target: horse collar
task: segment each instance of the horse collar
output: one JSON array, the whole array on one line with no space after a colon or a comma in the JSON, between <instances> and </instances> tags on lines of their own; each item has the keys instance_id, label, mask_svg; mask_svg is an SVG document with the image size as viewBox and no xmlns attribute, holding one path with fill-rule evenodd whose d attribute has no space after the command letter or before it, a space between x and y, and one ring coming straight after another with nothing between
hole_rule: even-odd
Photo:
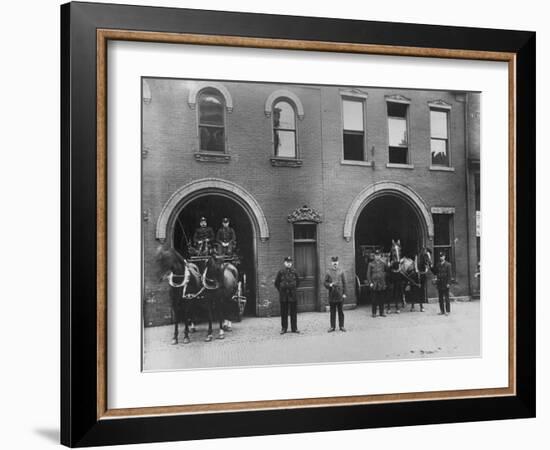
<instances>
[{"instance_id":1,"label":"horse collar","mask_svg":"<svg viewBox=\"0 0 550 450\"><path fill-rule=\"evenodd\" d=\"M215 280L210 279L206 277L206 271L205 271L202 278L203 284L204 287L209 290L214 290L219 288L219 283Z\"/></svg>"}]
</instances>

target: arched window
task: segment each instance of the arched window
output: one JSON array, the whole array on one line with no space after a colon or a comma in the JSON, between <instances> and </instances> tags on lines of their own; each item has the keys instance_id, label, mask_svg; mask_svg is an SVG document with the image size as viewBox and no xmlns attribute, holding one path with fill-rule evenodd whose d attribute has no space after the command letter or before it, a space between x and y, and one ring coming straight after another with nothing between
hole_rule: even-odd
<instances>
[{"instance_id":1,"label":"arched window","mask_svg":"<svg viewBox=\"0 0 550 450\"><path fill-rule=\"evenodd\" d=\"M276 157L291 158L297 158L296 145L296 113L292 104L283 99L284 100L279 100L274 103L272 112L273 122L274 148L274 153Z\"/></svg>"},{"instance_id":2,"label":"arched window","mask_svg":"<svg viewBox=\"0 0 550 450\"><path fill-rule=\"evenodd\" d=\"M198 107L200 147L200 151L225 152L225 117L224 113L225 103L223 95L219 91L212 89L206 89L200 92L198 100Z\"/></svg>"}]
</instances>

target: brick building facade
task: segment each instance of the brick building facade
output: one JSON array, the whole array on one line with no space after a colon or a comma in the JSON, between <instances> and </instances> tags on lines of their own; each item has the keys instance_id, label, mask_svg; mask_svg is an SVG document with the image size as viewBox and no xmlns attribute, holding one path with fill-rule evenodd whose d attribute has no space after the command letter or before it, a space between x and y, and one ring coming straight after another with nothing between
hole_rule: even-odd
<instances>
[{"instance_id":1,"label":"brick building facade","mask_svg":"<svg viewBox=\"0 0 550 450\"><path fill-rule=\"evenodd\" d=\"M476 233L476 209L479 205L479 94L399 89L205 81L143 78L142 115L142 178L144 295L144 316L146 326L169 322L170 316L166 283L158 283L155 254L160 244L171 245L184 252L200 216L206 216L215 231L225 215L231 217L242 256L241 272L247 274L247 315L278 314L278 296L272 282L285 256L292 255L304 281L299 291L299 310L324 310L328 298L321 279L332 255L338 255L350 286L346 303L351 308L361 300L355 293L355 279L364 279L363 247L376 244L387 250L393 238L401 240L405 254L413 255L423 246L447 252L453 265L457 284L452 287L453 296L468 297L474 294L478 285L474 275L479 255ZM437 295L430 284L428 296Z\"/></svg>"}]
</instances>

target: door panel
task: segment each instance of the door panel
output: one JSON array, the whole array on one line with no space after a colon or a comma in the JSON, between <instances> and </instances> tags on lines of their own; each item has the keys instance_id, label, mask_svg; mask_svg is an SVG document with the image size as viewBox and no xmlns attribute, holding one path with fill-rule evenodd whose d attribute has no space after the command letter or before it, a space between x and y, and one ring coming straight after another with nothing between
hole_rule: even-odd
<instances>
[{"instance_id":1,"label":"door panel","mask_svg":"<svg viewBox=\"0 0 550 450\"><path fill-rule=\"evenodd\" d=\"M312 242L302 243L304 242L294 242L294 252L295 266L300 278L300 284L297 291L298 311L312 311L316 310L317 302L317 266L316 243Z\"/></svg>"}]
</instances>

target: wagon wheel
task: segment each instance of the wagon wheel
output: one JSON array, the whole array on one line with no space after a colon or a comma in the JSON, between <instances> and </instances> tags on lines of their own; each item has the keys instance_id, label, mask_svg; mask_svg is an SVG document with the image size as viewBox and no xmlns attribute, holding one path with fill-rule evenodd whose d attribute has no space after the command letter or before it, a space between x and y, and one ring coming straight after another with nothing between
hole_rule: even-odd
<instances>
[{"instance_id":1,"label":"wagon wheel","mask_svg":"<svg viewBox=\"0 0 550 450\"><path fill-rule=\"evenodd\" d=\"M355 277L356 284L355 282L356 293L356 297L358 304L362 299L362 295L364 291L364 288L368 287L368 284L364 283L360 283L362 282L357 274Z\"/></svg>"},{"instance_id":2,"label":"wagon wheel","mask_svg":"<svg viewBox=\"0 0 550 450\"><path fill-rule=\"evenodd\" d=\"M239 281L236 294L235 294L234 298L237 304L237 322L241 322L242 318L246 304L247 299L246 298L246 282L247 278L245 273L243 273L241 282Z\"/></svg>"}]
</instances>

